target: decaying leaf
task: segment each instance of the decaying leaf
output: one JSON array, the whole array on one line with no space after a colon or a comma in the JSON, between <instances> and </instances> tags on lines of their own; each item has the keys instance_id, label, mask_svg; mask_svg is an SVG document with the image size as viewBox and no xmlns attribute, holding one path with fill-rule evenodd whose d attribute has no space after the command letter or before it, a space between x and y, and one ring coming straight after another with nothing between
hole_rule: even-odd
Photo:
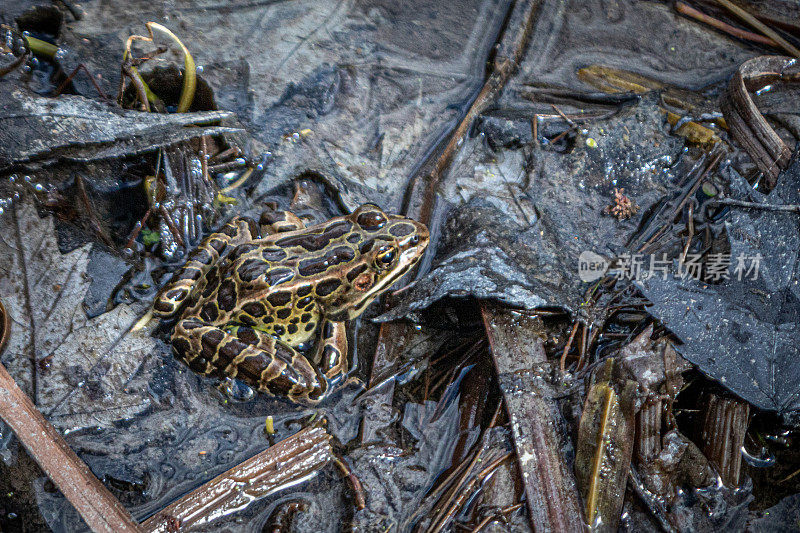
<instances>
[{"instance_id":1,"label":"decaying leaf","mask_svg":"<svg viewBox=\"0 0 800 533\"><path fill-rule=\"evenodd\" d=\"M11 319L11 336L2 360L17 382L55 426L65 429L93 426L102 427L142 411L150 402L147 393L129 386L139 367L153 351L154 339L142 333L127 334L137 317L136 310L126 305L119 305L113 310L90 320L86 318L82 303L90 282L86 275L90 243L62 256L57 245L52 217L40 218L31 200L22 199L0 218L0 294Z\"/></svg>"},{"instance_id":2,"label":"decaying leaf","mask_svg":"<svg viewBox=\"0 0 800 533\"><path fill-rule=\"evenodd\" d=\"M575 462L576 478L584 501L586 521L597 531L616 531L625 494L625 485L631 458L634 434L633 401L636 388L635 382L626 379L622 393L618 395L609 381L613 360L609 360L605 378L592 386L588 394L579 426L578 444Z\"/></svg>"},{"instance_id":3,"label":"decaying leaf","mask_svg":"<svg viewBox=\"0 0 800 533\"><path fill-rule=\"evenodd\" d=\"M652 278L639 283L644 295L655 305L649 310L684 342L677 350L710 377L758 408L786 414L800 409L800 331L797 326L800 310L798 280L800 245L800 222L794 213L763 210L743 211L737 208L726 227L731 245L730 279L720 284L705 284L691 280ZM781 177L776 188L767 196L754 192L736 172L730 171L732 187L754 200L771 204L792 204L798 202L797 180L800 176L800 165L796 161Z\"/></svg>"}]
</instances>

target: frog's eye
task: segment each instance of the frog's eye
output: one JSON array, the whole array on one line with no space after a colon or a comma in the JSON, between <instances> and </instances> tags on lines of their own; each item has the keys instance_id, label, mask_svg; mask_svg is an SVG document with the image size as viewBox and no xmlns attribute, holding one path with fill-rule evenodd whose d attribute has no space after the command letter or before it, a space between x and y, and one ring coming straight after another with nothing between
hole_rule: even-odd
<instances>
[{"instance_id":1,"label":"frog's eye","mask_svg":"<svg viewBox=\"0 0 800 533\"><path fill-rule=\"evenodd\" d=\"M394 261L396 257L396 248L389 246L383 246L378 252L376 258L376 266L381 269L385 269L391 266Z\"/></svg>"},{"instance_id":2,"label":"frog's eye","mask_svg":"<svg viewBox=\"0 0 800 533\"><path fill-rule=\"evenodd\" d=\"M356 221L364 230L371 231L378 230L386 224L387 220L383 213L375 208L371 208L360 213L357 217Z\"/></svg>"}]
</instances>

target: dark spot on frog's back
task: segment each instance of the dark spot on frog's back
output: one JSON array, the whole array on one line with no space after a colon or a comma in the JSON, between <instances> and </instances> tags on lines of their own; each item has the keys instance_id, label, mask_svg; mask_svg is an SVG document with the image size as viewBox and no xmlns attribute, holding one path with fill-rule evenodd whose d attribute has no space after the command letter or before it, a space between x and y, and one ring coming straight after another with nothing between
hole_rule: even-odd
<instances>
[{"instance_id":1,"label":"dark spot on frog's back","mask_svg":"<svg viewBox=\"0 0 800 533\"><path fill-rule=\"evenodd\" d=\"M224 252L227 247L227 243L219 239L213 238L209 240L209 244L220 256Z\"/></svg>"},{"instance_id":2,"label":"dark spot on frog's back","mask_svg":"<svg viewBox=\"0 0 800 533\"><path fill-rule=\"evenodd\" d=\"M196 261L202 264L207 265L211 264L213 260L211 253L207 250L203 248L198 248L190 255L189 259Z\"/></svg>"},{"instance_id":3,"label":"dark spot on frog's back","mask_svg":"<svg viewBox=\"0 0 800 533\"><path fill-rule=\"evenodd\" d=\"M231 311L235 306L237 297L235 283L231 280L225 280L220 285L217 297L218 307L224 311Z\"/></svg>"},{"instance_id":4,"label":"dark spot on frog's back","mask_svg":"<svg viewBox=\"0 0 800 533\"><path fill-rule=\"evenodd\" d=\"M256 259L247 259L235 269L240 279L245 282L253 282L260 276L265 274L270 270L270 265L263 261Z\"/></svg>"},{"instance_id":5,"label":"dark spot on frog's back","mask_svg":"<svg viewBox=\"0 0 800 533\"><path fill-rule=\"evenodd\" d=\"M219 350L219 354L223 361L232 361L235 357L241 353L244 348L241 342L237 339L231 339L222 346Z\"/></svg>"},{"instance_id":6,"label":"dark spot on frog's back","mask_svg":"<svg viewBox=\"0 0 800 533\"><path fill-rule=\"evenodd\" d=\"M374 244L374 239L370 239L365 241L359 246L359 251L362 255L370 251L372 248Z\"/></svg>"},{"instance_id":7,"label":"dark spot on frog's back","mask_svg":"<svg viewBox=\"0 0 800 533\"><path fill-rule=\"evenodd\" d=\"M352 227L352 222L342 220L332 223L321 231L317 230L310 233L306 233L282 238L274 243L280 247L291 247L298 246L310 252L320 251L329 245L331 241L344 235L350 231Z\"/></svg>"},{"instance_id":8,"label":"dark spot on frog's back","mask_svg":"<svg viewBox=\"0 0 800 533\"><path fill-rule=\"evenodd\" d=\"M215 267L211 269L206 277L206 285L202 292L203 297L207 298L218 288L219 284L218 268Z\"/></svg>"},{"instance_id":9,"label":"dark spot on frog's back","mask_svg":"<svg viewBox=\"0 0 800 533\"><path fill-rule=\"evenodd\" d=\"M191 351L191 346L189 342L185 339L181 338L176 338L172 340L172 345L174 353L180 358L184 358L186 354Z\"/></svg>"},{"instance_id":10,"label":"dark spot on frog's back","mask_svg":"<svg viewBox=\"0 0 800 533\"><path fill-rule=\"evenodd\" d=\"M292 296L290 292L286 291L281 291L270 294L267 298L267 301L274 307L276 308L284 306L291 300Z\"/></svg>"},{"instance_id":11,"label":"dark spot on frog's back","mask_svg":"<svg viewBox=\"0 0 800 533\"><path fill-rule=\"evenodd\" d=\"M333 223L326 227L323 232L323 235L329 239L335 239L340 237L351 231L352 227L353 227L352 223L346 220L340 220Z\"/></svg>"},{"instance_id":12,"label":"dark spot on frog's back","mask_svg":"<svg viewBox=\"0 0 800 533\"><path fill-rule=\"evenodd\" d=\"M246 304L242 306L242 310L246 313L254 317L260 317L266 314L266 309L264 305L258 302L252 302Z\"/></svg>"},{"instance_id":13,"label":"dark spot on frog's back","mask_svg":"<svg viewBox=\"0 0 800 533\"><path fill-rule=\"evenodd\" d=\"M242 256L258 248L258 246L252 243L245 243L237 246L233 249L228 257L231 262Z\"/></svg>"},{"instance_id":14,"label":"dark spot on frog's back","mask_svg":"<svg viewBox=\"0 0 800 533\"><path fill-rule=\"evenodd\" d=\"M276 317L281 320L286 320L291 314L291 309L287 308L280 308L275 314Z\"/></svg>"},{"instance_id":15,"label":"dark spot on frog's back","mask_svg":"<svg viewBox=\"0 0 800 533\"><path fill-rule=\"evenodd\" d=\"M352 261L355 257L355 252L350 248L346 246L340 246L328 251L324 255L303 260L298 265L298 271L300 275L306 277L315 275L323 272L338 265Z\"/></svg>"},{"instance_id":16,"label":"dark spot on frog's back","mask_svg":"<svg viewBox=\"0 0 800 533\"><path fill-rule=\"evenodd\" d=\"M262 256L265 261L273 262L277 262L282 261L287 258L287 253L283 249L279 248L267 248L261 251Z\"/></svg>"},{"instance_id":17,"label":"dark spot on frog's back","mask_svg":"<svg viewBox=\"0 0 800 533\"><path fill-rule=\"evenodd\" d=\"M402 237L411 234L416 230L412 224L401 222L402 223L393 224L389 229L389 233L396 237Z\"/></svg>"},{"instance_id":18,"label":"dark spot on frog's back","mask_svg":"<svg viewBox=\"0 0 800 533\"><path fill-rule=\"evenodd\" d=\"M318 296L327 296L329 295L341 286L342 282L337 279L333 278L331 279L325 280L319 283L316 288L316 292Z\"/></svg>"},{"instance_id":19,"label":"dark spot on frog's back","mask_svg":"<svg viewBox=\"0 0 800 533\"><path fill-rule=\"evenodd\" d=\"M265 278L266 282L271 286L275 286L291 281L294 277L294 270L287 268L282 268L273 268L268 271Z\"/></svg>"},{"instance_id":20,"label":"dark spot on frog's back","mask_svg":"<svg viewBox=\"0 0 800 533\"><path fill-rule=\"evenodd\" d=\"M357 276L364 272L368 268L366 264L360 264L352 269L347 273L347 277L348 281L352 282Z\"/></svg>"},{"instance_id":21,"label":"dark spot on frog's back","mask_svg":"<svg viewBox=\"0 0 800 533\"><path fill-rule=\"evenodd\" d=\"M166 292L165 297L172 300L179 300L184 298L187 294L187 290L183 288L178 289L173 289Z\"/></svg>"},{"instance_id":22,"label":"dark spot on frog's back","mask_svg":"<svg viewBox=\"0 0 800 533\"><path fill-rule=\"evenodd\" d=\"M169 313L173 311L174 305L164 301L160 300L156 300L153 306L155 310L164 313Z\"/></svg>"},{"instance_id":23,"label":"dark spot on frog's back","mask_svg":"<svg viewBox=\"0 0 800 533\"><path fill-rule=\"evenodd\" d=\"M236 335L239 340L247 344L256 345L258 342L258 337L252 329L245 327L240 327L237 331Z\"/></svg>"},{"instance_id":24,"label":"dark spot on frog's back","mask_svg":"<svg viewBox=\"0 0 800 533\"><path fill-rule=\"evenodd\" d=\"M208 331L202 335L202 343L204 347L209 347L212 351L216 350L224 337L224 333L220 330L214 329L209 331Z\"/></svg>"},{"instance_id":25,"label":"dark spot on frog's back","mask_svg":"<svg viewBox=\"0 0 800 533\"><path fill-rule=\"evenodd\" d=\"M209 302L204 305L200 313L200 318L207 322L211 322L215 321L218 317L219 313L217 307L214 302Z\"/></svg>"}]
</instances>

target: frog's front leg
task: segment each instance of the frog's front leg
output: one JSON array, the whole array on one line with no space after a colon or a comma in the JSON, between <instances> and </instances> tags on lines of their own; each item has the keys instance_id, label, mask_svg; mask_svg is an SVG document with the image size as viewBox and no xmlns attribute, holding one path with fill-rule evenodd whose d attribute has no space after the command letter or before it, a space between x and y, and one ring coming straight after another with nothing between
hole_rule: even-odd
<instances>
[{"instance_id":1,"label":"frog's front leg","mask_svg":"<svg viewBox=\"0 0 800 533\"><path fill-rule=\"evenodd\" d=\"M192 370L207 375L226 376L239 379L260 391L286 396L295 401L313 403L321 398L325 389L325 385L305 357L292 347L264 333L245 326L236 326L227 331L197 318L187 318L178 322L172 337L172 345L175 352Z\"/></svg>"},{"instance_id":2,"label":"frog's front leg","mask_svg":"<svg viewBox=\"0 0 800 533\"><path fill-rule=\"evenodd\" d=\"M289 211L284 211L273 209L267 209L261 215L259 222L263 233L274 234L297 230L305 228L303 221L293 213Z\"/></svg>"},{"instance_id":3,"label":"frog's front leg","mask_svg":"<svg viewBox=\"0 0 800 533\"><path fill-rule=\"evenodd\" d=\"M320 327L321 334L313 361L317 365L324 377L328 386L332 386L342 378L348 372L348 344L345 323L344 321L333 321L325 318Z\"/></svg>"},{"instance_id":4,"label":"frog's front leg","mask_svg":"<svg viewBox=\"0 0 800 533\"><path fill-rule=\"evenodd\" d=\"M207 236L197 248L191 252L186 263L177 271L156 297L153 306L153 314L162 317L169 317L177 314L189 296L199 280L204 277L226 251L238 245L258 237L258 228L252 219L245 217L235 217L218 231Z\"/></svg>"}]
</instances>

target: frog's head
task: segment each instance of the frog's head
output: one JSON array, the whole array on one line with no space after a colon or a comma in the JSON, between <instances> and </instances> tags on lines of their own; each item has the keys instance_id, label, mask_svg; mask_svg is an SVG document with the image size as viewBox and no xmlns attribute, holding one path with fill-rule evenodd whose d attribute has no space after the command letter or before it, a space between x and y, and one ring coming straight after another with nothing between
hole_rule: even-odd
<instances>
[{"instance_id":1,"label":"frog's head","mask_svg":"<svg viewBox=\"0 0 800 533\"><path fill-rule=\"evenodd\" d=\"M343 276L349 288L340 297L326 305L326 312L331 318L346 319L353 319L360 315L368 305L411 269L422 256L429 242L429 231L425 225L404 216L388 214L373 204L364 204L345 218L354 224L349 240L356 250L356 257Z\"/></svg>"}]
</instances>

